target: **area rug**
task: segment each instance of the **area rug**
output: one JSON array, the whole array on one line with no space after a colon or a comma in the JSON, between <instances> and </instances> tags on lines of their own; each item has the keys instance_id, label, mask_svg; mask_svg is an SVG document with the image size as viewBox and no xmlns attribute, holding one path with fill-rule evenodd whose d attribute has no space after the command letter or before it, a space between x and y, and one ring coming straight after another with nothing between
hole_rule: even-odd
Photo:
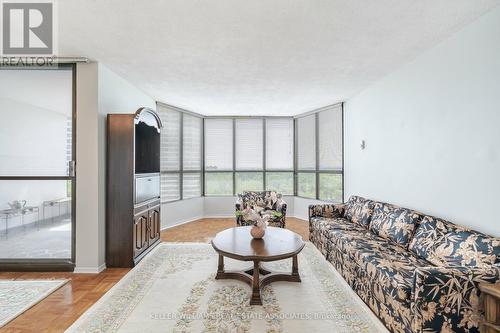
<instances>
[{"instance_id":1,"label":"area rug","mask_svg":"<svg viewBox=\"0 0 500 333\"><path fill-rule=\"evenodd\" d=\"M298 257L301 283L285 282L272 283L264 288L262 294L263 306L249 306L251 290L247 284L234 280L214 280L218 256L209 244L187 243L162 243L146 257L70 327L66 332L265 332L387 332L384 327L312 244L308 243ZM263 263L263 267L277 271L291 271L291 259L269 263ZM225 259L225 269L240 269L248 267L248 263Z\"/></svg>"},{"instance_id":2,"label":"area rug","mask_svg":"<svg viewBox=\"0 0 500 333\"><path fill-rule=\"evenodd\" d=\"M0 280L0 328L48 296L67 282L69 280Z\"/></svg>"}]
</instances>

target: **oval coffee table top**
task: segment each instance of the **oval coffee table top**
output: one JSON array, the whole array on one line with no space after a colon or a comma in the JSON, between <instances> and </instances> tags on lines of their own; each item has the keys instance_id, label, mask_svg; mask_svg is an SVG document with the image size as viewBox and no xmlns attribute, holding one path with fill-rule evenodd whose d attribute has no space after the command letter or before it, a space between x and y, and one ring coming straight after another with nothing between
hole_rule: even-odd
<instances>
[{"instance_id":1,"label":"oval coffee table top","mask_svg":"<svg viewBox=\"0 0 500 333\"><path fill-rule=\"evenodd\" d=\"M218 233L212 241L212 245L217 252L222 255L234 259L246 261L254 260L265 261L271 261L285 259L293 256L299 253L305 245L301 236L289 230L275 227L267 227L263 239L253 239L250 233L251 226L242 226L227 229Z\"/></svg>"}]
</instances>

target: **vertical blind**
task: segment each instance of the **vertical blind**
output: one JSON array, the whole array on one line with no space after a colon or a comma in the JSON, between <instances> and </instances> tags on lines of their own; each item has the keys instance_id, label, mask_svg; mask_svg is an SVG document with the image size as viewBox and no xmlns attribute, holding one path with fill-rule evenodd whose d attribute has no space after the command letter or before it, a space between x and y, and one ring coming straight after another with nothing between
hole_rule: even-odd
<instances>
[{"instance_id":1,"label":"vertical blind","mask_svg":"<svg viewBox=\"0 0 500 333\"><path fill-rule=\"evenodd\" d=\"M233 119L205 119L205 168L207 171L216 170L233 170Z\"/></svg>"}]
</instances>

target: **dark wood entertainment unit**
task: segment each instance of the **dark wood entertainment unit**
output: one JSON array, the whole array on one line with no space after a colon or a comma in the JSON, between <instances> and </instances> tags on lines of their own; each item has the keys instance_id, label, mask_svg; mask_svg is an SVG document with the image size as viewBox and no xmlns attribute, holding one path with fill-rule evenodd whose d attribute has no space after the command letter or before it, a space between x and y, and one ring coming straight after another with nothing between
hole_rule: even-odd
<instances>
[{"instance_id":1,"label":"dark wood entertainment unit","mask_svg":"<svg viewBox=\"0 0 500 333\"><path fill-rule=\"evenodd\" d=\"M134 114L108 114L107 119L107 135L106 234L106 266L111 267L133 267L156 245L160 242L161 207L160 202L160 141L161 121L158 115L152 110L148 108L141 108Z\"/></svg>"}]
</instances>

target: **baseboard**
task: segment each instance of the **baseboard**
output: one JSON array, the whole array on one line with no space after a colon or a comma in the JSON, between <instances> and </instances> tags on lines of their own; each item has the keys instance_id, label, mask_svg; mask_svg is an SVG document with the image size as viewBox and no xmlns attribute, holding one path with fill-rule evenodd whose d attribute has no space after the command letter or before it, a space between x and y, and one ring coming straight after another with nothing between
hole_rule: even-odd
<instances>
[{"instance_id":1,"label":"baseboard","mask_svg":"<svg viewBox=\"0 0 500 333\"><path fill-rule=\"evenodd\" d=\"M292 217L303 220L308 221L309 217L307 215L306 217L300 216L292 216Z\"/></svg>"},{"instance_id":2,"label":"baseboard","mask_svg":"<svg viewBox=\"0 0 500 333\"><path fill-rule=\"evenodd\" d=\"M219 218L236 218L234 214L229 214L231 215L216 215L204 216L206 217L203 217L208 219L208 218L212 219Z\"/></svg>"},{"instance_id":3,"label":"baseboard","mask_svg":"<svg viewBox=\"0 0 500 333\"><path fill-rule=\"evenodd\" d=\"M91 274L97 274L105 270L106 268L106 264L101 264L100 266L96 267L75 267L74 272L74 273Z\"/></svg>"}]
</instances>

